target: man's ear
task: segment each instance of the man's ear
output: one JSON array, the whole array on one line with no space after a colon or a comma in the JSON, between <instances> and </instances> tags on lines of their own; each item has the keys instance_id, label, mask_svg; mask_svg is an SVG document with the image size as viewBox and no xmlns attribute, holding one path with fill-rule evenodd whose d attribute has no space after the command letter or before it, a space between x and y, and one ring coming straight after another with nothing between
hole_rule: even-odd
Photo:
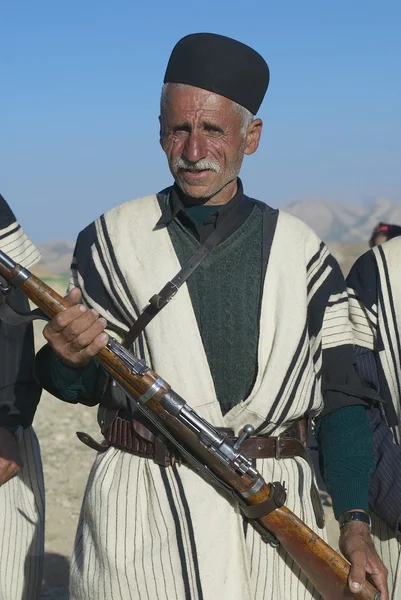
<instances>
[{"instance_id":1,"label":"man's ear","mask_svg":"<svg viewBox=\"0 0 401 600\"><path fill-rule=\"evenodd\" d=\"M160 114L158 118L159 122L159 142L162 148L163 148L163 126L162 117Z\"/></svg>"},{"instance_id":2,"label":"man's ear","mask_svg":"<svg viewBox=\"0 0 401 600\"><path fill-rule=\"evenodd\" d=\"M258 118L252 121L248 128L246 135L246 143L245 147L244 154L249 155L253 154L258 148L262 131L263 124L262 120Z\"/></svg>"}]
</instances>

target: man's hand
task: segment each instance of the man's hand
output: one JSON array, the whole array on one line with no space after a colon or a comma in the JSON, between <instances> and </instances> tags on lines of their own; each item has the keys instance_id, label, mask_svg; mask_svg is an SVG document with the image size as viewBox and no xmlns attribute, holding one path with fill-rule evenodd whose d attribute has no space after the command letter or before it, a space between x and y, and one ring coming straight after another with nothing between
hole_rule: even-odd
<instances>
[{"instance_id":1,"label":"man's hand","mask_svg":"<svg viewBox=\"0 0 401 600\"><path fill-rule=\"evenodd\" d=\"M344 525L341 529L339 545L342 553L351 563L348 583L351 591L357 593L361 588L365 580L366 572L370 574L373 582L381 594L381 600L389 600L387 581L388 572L377 554L370 534L368 524L361 522L353 521Z\"/></svg>"},{"instance_id":2,"label":"man's hand","mask_svg":"<svg viewBox=\"0 0 401 600\"><path fill-rule=\"evenodd\" d=\"M107 343L108 335L103 332L107 324L106 319L100 318L96 310L89 310L79 302L82 294L78 288L73 288L66 298L73 306L55 316L46 326L43 331L43 335L50 345L66 364L75 368L85 367L91 360Z\"/></svg>"},{"instance_id":3,"label":"man's hand","mask_svg":"<svg viewBox=\"0 0 401 600\"><path fill-rule=\"evenodd\" d=\"M14 434L9 430L3 427L0 427L0 487L4 484L18 473L21 469L23 465L18 446L17 440Z\"/></svg>"}]
</instances>

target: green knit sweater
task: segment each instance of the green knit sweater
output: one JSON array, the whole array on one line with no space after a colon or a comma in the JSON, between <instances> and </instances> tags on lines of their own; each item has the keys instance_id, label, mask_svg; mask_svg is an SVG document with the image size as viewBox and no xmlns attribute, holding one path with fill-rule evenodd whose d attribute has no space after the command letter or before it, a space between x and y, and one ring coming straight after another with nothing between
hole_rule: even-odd
<instances>
[{"instance_id":1,"label":"green knit sweater","mask_svg":"<svg viewBox=\"0 0 401 600\"><path fill-rule=\"evenodd\" d=\"M256 205L250 216L229 238L218 245L188 280L187 284L215 387L217 397L224 413L247 397L253 386L257 373L258 361L259 313L261 293L262 259L262 210ZM176 253L182 266L189 261L200 245L191 232L175 219L169 226L169 233Z\"/></svg>"}]
</instances>

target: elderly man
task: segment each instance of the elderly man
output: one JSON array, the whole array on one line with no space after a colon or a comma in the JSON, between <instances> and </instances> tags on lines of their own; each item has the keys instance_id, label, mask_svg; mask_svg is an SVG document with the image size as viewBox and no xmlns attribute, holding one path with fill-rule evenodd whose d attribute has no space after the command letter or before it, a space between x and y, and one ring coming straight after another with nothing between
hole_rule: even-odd
<instances>
[{"instance_id":1,"label":"elderly man","mask_svg":"<svg viewBox=\"0 0 401 600\"><path fill-rule=\"evenodd\" d=\"M375 514L372 518L372 531L376 547L389 572L390 600L401 600L401 391L401 280L400 276L401 252L401 236L392 240L367 252L356 262L349 275L347 281L349 288L351 315L357 351L358 368L366 384L379 392L384 402L374 407L371 414L373 429L373 436L376 459L376 470L373 477L370 493L370 505Z\"/></svg>"},{"instance_id":2,"label":"elderly man","mask_svg":"<svg viewBox=\"0 0 401 600\"><path fill-rule=\"evenodd\" d=\"M350 582L352 591L358 591L368 570L386 598L385 570L376 554L369 534L368 493L373 456L363 392L353 367L352 340L344 282L337 264L317 237L300 221L246 196L238 176L244 156L257 151L263 122L255 117L267 88L270 73L264 59L250 47L226 37L212 34L193 34L182 39L174 48L167 67L161 99L160 138L175 184L163 191L116 207L84 230L78 238L72 272L74 286L67 298L76 305L57 317L44 329L48 343L36 361L41 382L65 401L102 405L99 422L110 447L96 458L84 499L71 572L71 600L183 599L226 600L308 599L320 597L284 550L265 545L254 530L246 526L237 508L184 464L179 467L159 454L151 426L138 416L113 409L113 394L106 392L101 370L93 358L107 341L106 327L121 338L136 320L133 350L163 375L200 415L217 427L230 428L237 436L247 422L254 426L261 450L255 462L265 479L285 481L288 489L287 505L313 529L324 528L311 469L301 443L291 452L281 437L280 452L266 448L266 435L274 439L306 416L317 417L326 478L341 527L341 546L352 563ZM187 263L191 265L167 289L179 291L155 317L155 306L142 311L150 299ZM207 239L203 262L191 260Z\"/></svg>"},{"instance_id":3,"label":"elderly man","mask_svg":"<svg viewBox=\"0 0 401 600\"><path fill-rule=\"evenodd\" d=\"M44 541L44 487L39 444L31 425L42 390L34 379L34 345L32 325L11 326L2 321L0 312L0 513L1 517L0 536L0 600L36 600L39 596L42 580ZM0 249L27 268L36 263L40 256L19 225L4 198L0 195ZM11 307L21 312L29 310L28 302L19 290L12 292L8 300Z\"/></svg>"}]
</instances>

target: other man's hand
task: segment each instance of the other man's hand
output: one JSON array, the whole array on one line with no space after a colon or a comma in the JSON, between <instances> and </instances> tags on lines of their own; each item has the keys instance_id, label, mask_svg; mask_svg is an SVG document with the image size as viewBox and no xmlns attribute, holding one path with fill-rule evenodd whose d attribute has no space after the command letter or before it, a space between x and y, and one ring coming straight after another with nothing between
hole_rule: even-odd
<instances>
[{"instance_id":1,"label":"other man's hand","mask_svg":"<svg viewBox=\"0 0 401 600\"><path fill-rule=\"evenodd\" d=\"M361 588L365 580L366 573L369 573L374 584L381 594L381 600L389 600L387 581L388 571L377 554L370 534L368 524L361 522L353 521L344 525L341 529L340 539L339 543L340 549L344 556L350 561L351 565L348 584L351 591L357 593Z\"/></svg>"},{"instance_id":2,"label":"other man's hand","mask_svg":"<svg viewBox=\"0 0 401 600\"><path fill-rule=\"evenodd\" d=\"M90 309L79 303L81 299L81 291L74 287L66 297L72 306L66 310L56 315L46 326L43 331L43 335L50 345L66 364L75 368L85 367L91 360L107 343L108 335L103 332L107 324L105 318L99 318L99 314L94 309Z\"/></svg>"},{"instance_id":3,"label":"other man's hand","mask_svg":"<svg viewBox=\"0 0 401 600\"><path fill-rule=\"evenodd\" d=\"M21 469L23 465L19 450L18 443L15 435L11 431L4 427L0 427L0 487L17 474Z\"/></svg>"}]
</instances>

